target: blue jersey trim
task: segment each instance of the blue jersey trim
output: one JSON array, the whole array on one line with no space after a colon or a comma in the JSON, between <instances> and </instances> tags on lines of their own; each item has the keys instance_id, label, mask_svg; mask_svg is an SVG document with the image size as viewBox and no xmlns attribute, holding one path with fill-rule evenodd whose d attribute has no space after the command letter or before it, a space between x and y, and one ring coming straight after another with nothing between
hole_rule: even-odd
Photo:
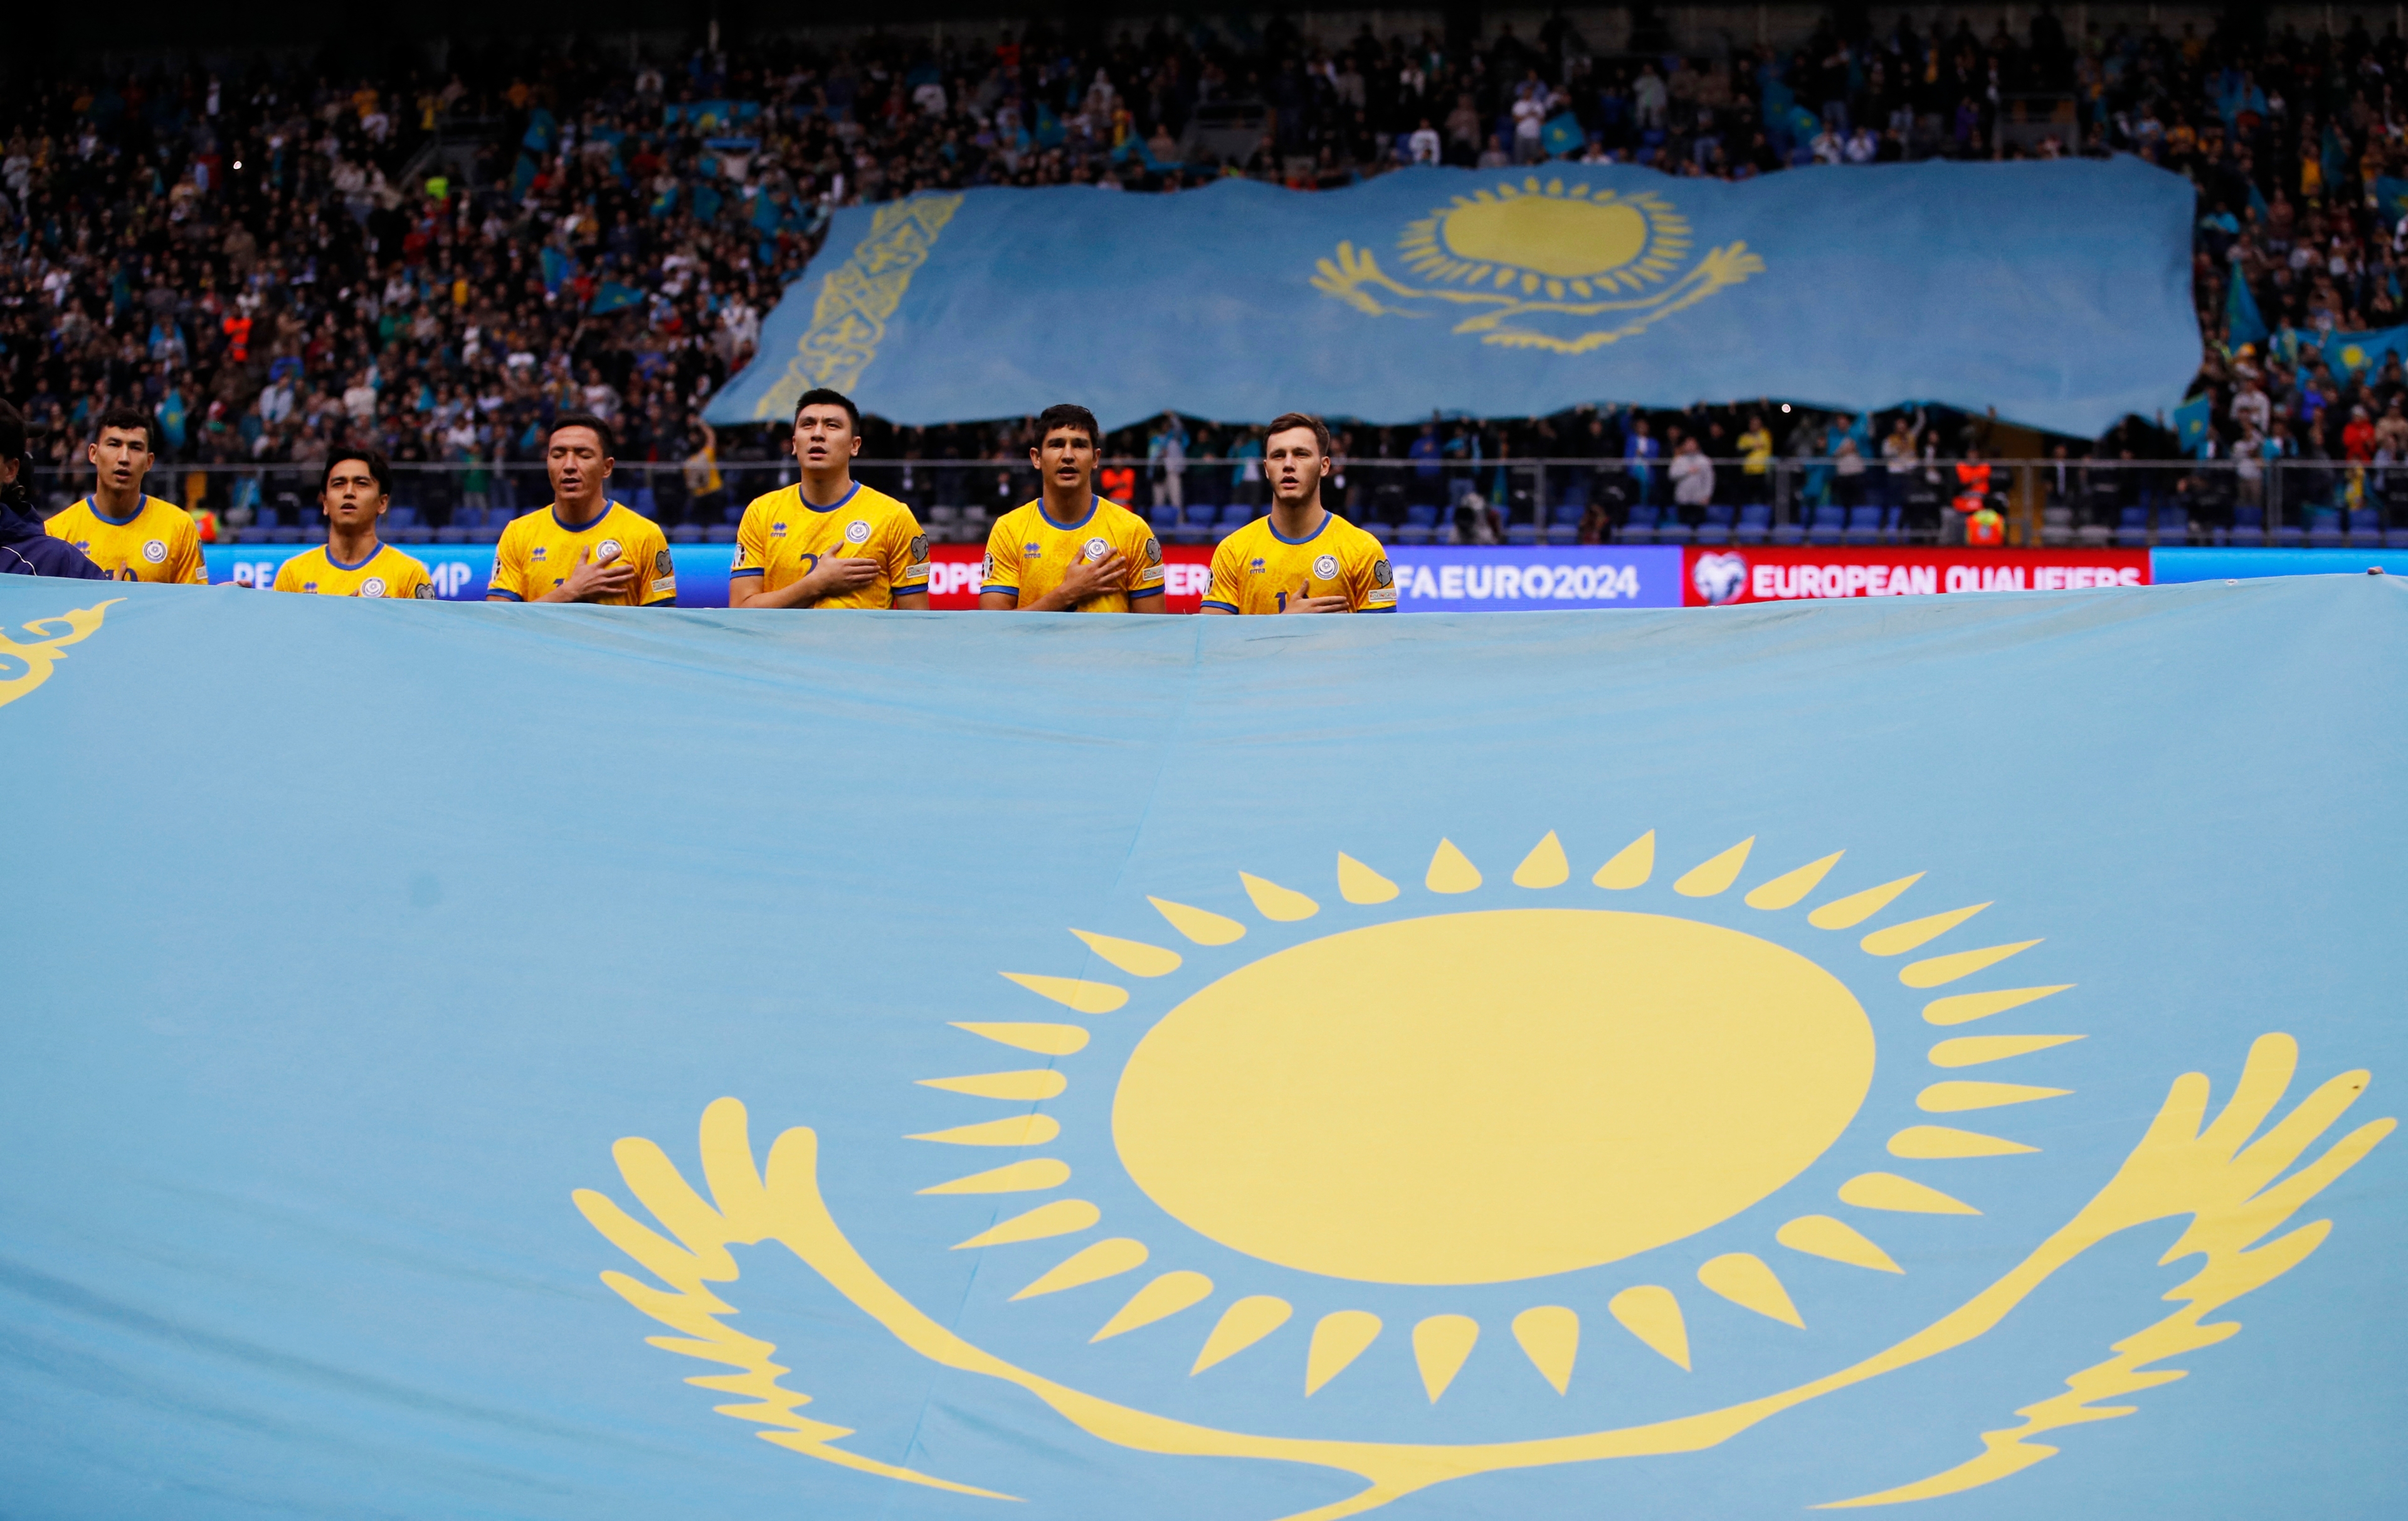
<instances>
[{"instance_id":1,"label":"blue jersey trim","mask_svg":"<svg viewBox=\"0 0 2408 1521\"><path fill-rule=\"evenodd\" d=\"M348 564L339 560L333 554L330 543L325 549L325 556L329 564L335 567L349 572L363 569L380 554L385 546L380 542L376 547L370 550L367 555L359 562Z\"/></svg>"},{"instance_id":2,"label":"blue jersey trim","mask_svg":"<svg viewBox=\"0 0 2408 1521\"><path fill-rule=\"evenodd\" d=\"M153 499L144 494L134 514L122 519L112 518L99 511L95 498L89 496L77 505L85 506L98 522L112 526L122 527L131 525L138 521Z\"/></svg>"},{"instance_id":3,"label":"blue jersey trim","mask_svg":"<svg viewBox=\"0 0 2408 1521\"><path fill-rule=\"evenodd\" d=\"M1394 613L1399 610L1397 607L1393 606L1375 608L1368 607L1356 610L1360 612L1376 614L1383 613Z\"/></svg>"},{"instance_id":4,"label":"blue jersey trim","mask_svg":"<svg viewBox=\"0 0 2408 1521\"><path fill-rule=\"evenodd\" d=\"M1007 594L1016 596L1021 589L1016 586L983 584L979 588L982 595L989 593Z\"/></svg>"},{"instance_id":5,"label":"blue jersey trim","mask_svg":"<svg viewBox=\"0 0 2408 1521\"><path fill-rule=\"evenodd\" d=\"M676 599L674 591L669 595L642 603L640 606L648 608L667 605L674 605Z\"/></svg>"},{"instance_id":6,"label":"blue jersey trim","mask_svg":"<svg viewBox=\"0 0 2408 1521\"><path fill-rule=\"evenodd\" d=\"M1065 524L1054 520L1046 510L1042 495L1035 502L1042 521L1050 527L1065 532L1075 531L1084 526L1094 519L1097 512L1102 499L1099 495L1091 495L1091 502L1086 513L1075 522Z\"/></svg>"},{"instance_id":7,"label":"blue jersey trim","mask_svg":"<svg viewBox=\"0 0 2408 1521\"><path fill-rule=\"evenodd\" d=\"M1324 519L1312 533L1298 538L1289 538L1280 534L1269 517L1266 516L1262 521L1272 537L1280 543L1293 546L1310 543L1326 531L1336 515L1324 509Z\"/></svg>"},{"instance_id":8,"label":"blue jersey trim","mask_svg":"<svg viewBox=\"0 0 2408 1521\"><path fill-rule=\"evenodd\" d=\"M853 482L851 488L837 501L825 507L821 507L810 502L805 495L799 483L796 487L797 499L803 507L815 512L827 513L837 511L852 500L863 487L858 481Z\"/></svg>"},{"instance_id":9,"label":"blue jersey trim","mask_svg":"<svg viewBox=\"0 0 2408 1521\"><path fill-rule=\"evenodd\" d=\"M1200 603L1202 607L1221 609L1233 614L1238 613L1240 610L1233 605L1226 602L1211 599L1207 599Z\"/></svg>"},{"instance_id":10,"label":"blue jersey trim","mask_svg":"<svg viewBox=\"0 0 2408 1521\"><path fill-rule=\"evenodd\" d=\"M566 533L580 534L592 530L609 516L613 508L620 505L606 497L601 513L581 527L570 525L560 517L557 501L550 505L548 509L556 525Z\"/></svg>"},{"instance_id":11,"label":"blue jersey trim","mask_svg":"<svg viewBox=\"0 0 2408 1521\"><path fill-rule=\"evenodd\" d=\"M521 602L524 599L517 594L495 588L489 588L487 595L489 600L496 597L515 602Z\"/></svg>"},{"instance_id":12,"label":"blue jersey trim","mask_svg":"<svg viewBox=\"0 0 2408 1521\"><path fill-rule=\"evenodd\" d=\"M1130 591L1126 595L1131 601L1145 597L1164 595L1166 587L1156 586Z\"/></svg>"},{"instance_id":13,"label":"blue jersey trim","mask_svg":"<svg viewBox=\"0 0 2408 1521\"><path fill-rule=\"evenodd\" d=\"M729 573L729 580L746 577L758 577L766 574L766 567L756 567L752 568L732 569Z\"/></svg>"}]
</instances>

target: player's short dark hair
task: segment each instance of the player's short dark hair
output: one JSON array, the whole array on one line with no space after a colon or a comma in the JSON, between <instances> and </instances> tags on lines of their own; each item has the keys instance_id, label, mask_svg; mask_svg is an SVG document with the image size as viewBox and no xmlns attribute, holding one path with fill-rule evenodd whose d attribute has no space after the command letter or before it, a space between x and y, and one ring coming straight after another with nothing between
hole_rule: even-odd
<instances>
[{"instance_id":1,"label":"player's short dark hair","mask_svg":"<svg viewBox=\"0 0 2408 1521\"><path fill-rule=\"evenodd\" d=\"M585 427L595 432L606 458L615 457L615 439L611 425L597 414L586 411L563 412L557 416L546 435L548 449L551 438L563 429L573 427Z\"/></svg>"},{"instance_id":2,"label":"player's short dark hair","mask_svg":"<svg viewBox=\"0 0 2408 1521\"><path fill-rule=\"evenodd\" d=\"M1302 428L1311 430L1314 434L1319 453L1326 460L1335 452L1333 437L1326 423L1318 416L1292 411L1282 414L1271 422L1266 433L1266 440L1281 432Z\"/></svg>"},{"instance_id":3,"label":"player's short dark hair","mask_svg":"<svg viewBox=\"0 0 2408 1521\"><path fill-rule=\"evenodd\" d=\"M1056 429L1074 428L1085 431L1092 446L1099 452L1102 445L1102 435L1095 416L1088 409L1073 404L1063 403L1049 407L1039 416L1037 433L1039 442Z\"/></svg>"},{"instance_id":4,"label":"player's short dark hair","mask_svg":"<svg viewBox=\"0 0 2408 1521\"><path fill-rule=\"evenodd\" d=\"M805 409L818 404L841 407L848 416L852 432L857 437L860 432L860 410L850 397L835 390L823 387L808 390L798 398L796 409L796 421L799 423L800 415Z\"/></svg>"},{"instance_id":5,"label":"player's short dark hair","mask_svg":"<svg viewBox=\"0 0 2408 1521\"><path fill-rule=\"evenodd\" d=\"M113 429L122 431L141 431L144 435L146 450L155 449L156 425L150 414L138 409L127 406L113 406L103 410L94 427L93 438L95 441L105 433Z\"/></svg>"},{"instance_id":6,"label":"player's short dark hair","mask_svg":"<svg viewBox=\"0 0 2408 1521\"><path fill-rule=\"evenodd\" d=\"M0 397L0 461L20 459L27 453L28 430L22 414L4 397Z\"/></svg>"},{"instance_id":7,"label":"player's short dark hair","mask_svg":"<svg viewBox=\"0 0 2408 1521\"><path fill-rule=\"evenodd\" d=\"M380 495L390 497L392 487L390 464L380 452L368 449L337 449L327 456L322 476L321 497L325 495L336 468L343 463L356 461L364 464L377 483Z\"/></svg>"}]
</instances>

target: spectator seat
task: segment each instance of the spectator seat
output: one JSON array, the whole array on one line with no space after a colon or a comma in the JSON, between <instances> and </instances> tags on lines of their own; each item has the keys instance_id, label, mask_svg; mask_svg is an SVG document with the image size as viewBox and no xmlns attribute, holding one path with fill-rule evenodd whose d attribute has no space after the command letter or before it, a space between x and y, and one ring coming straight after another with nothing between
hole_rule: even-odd
<instances>
[{"instance_id":1,"label":"spectator seat","mask_svg":"<svg viewBox=\"0 0 2408 1521\"><path fill-rule=\"evenodd\" d=\"M2047 546L2067 546L2073 542L2075 530L2073 524L2071 509L2061 504L2053 504L2043 509L2042 520L2042 542Z\"/></svg>"},{"instance_id":2,"label":"spectator seat","mask_svg":"<svg viewBox=\"0 0 2408 1521\"><path fill-rule=\"evenodd\" d=\"M1552 508L1546 538L1552 541L1571 542L1576 540L1580 525L1585 511L1585 503L1571 501L1559 501Z\"/></svg>"},{"instance_id":3,"label":"spectator seat","mask_svg":"<svg viewBox=\"0 0 2408 1521\"><path fill-rule=\"evenodd\" d=\"M2118 547L2145 548L2149 543L2150 532L2146 509L2136 505L2120 509L2118 523L2114 532L2114 540Z\"/></svg>"},{"instance_id":4,"label":"spectator seat","mask_svg":"<svg viewBox=\"0 0 2408 1521\"><path fill-rule=\"evenodd\" d=\"M735 543L737 537L737 529L735 525L723 524L706 525L706 542L716 544Z\"/></svg>"},{"instance_id":5,"label":"spectator seat","mask_svg":"<svg viewBox=\"0 0 2408 1521\"><path fill-rule=\"evenodd\" d=\"M464 545L471 541L473 536L468 528L454 524L436 529L434 536L435 542L447 545Z\"/></svg>"},{"instance_id":6,"label":"spectator seat","mask_svg":"<svg viewBox=\"0 0 2408 1521\"><path fill-rule=\"evenodd\" d=\"M1228 503L1222 508L1218 525L1222 532L1226 533L1242 525L1260 514L1258 509L1242 503Z\"/></svg>"},{"instance_id":7,"label":"spectator seat","mask_svg":"<svg viewBox=\"0 0 2408 1521\"><path fill-rule=\"evenodd\" d=\"M1739 508L1734 534L1737 542L1743 545L1760 544L1765 542L1770 531L1770 508L1767 504L1756 503Z\"/></svg>"},{"instance_id":8,"label":"spectator seat","mask_svg":"<svg viewBox=\"0 0 2408 1521\"><path fill-rule=\"evenodd\" d=\"M2236 547L2262 547L2266 541L2262 507L2237 505L2233 510L2233 523L2227 535L2227 542Z\"/></svg>"},{"instance_id":9,"label":"spectator seat","mask_svg":"<svg viewBox=\"0 0 2408 1521\"><path fill-rule=\"evenodd\" d=\"M1437 528L1438 513L1437 508L1425 504L1413 504L1407 506L1404 522L1396 530L1397 541L1402 544L1418 545L1430 543Z\"/></svg>"},{"instance_id":10,"label":"spectator seat","mask_svg":"<svg viewBox=\"0 0 2408 1521\"><path fill-rule=\"evenodd\" d=\"M2172 546L2187 542L2190 527L2187 509L2181 507L2161 507L2157 515L2156 542Z\"/></svg>"},{"instance_id":11,"label":"spectator seat","mask_svg":"<svg viewBox=\"0 0 2408 1521\"><path fill-rule=\"evenodd\" d=\"M656 491L648 481L635 489L632 499L626 504L636 512L657 523L661 518Z\"/></svg>"},{"instance_id":12,"label":"spectator seat","mask_svg":"<svg viewBox=\"0 0 2408 1521\"><path fill-rule=\"evenodd\" d=\"M2370 545L2381 543L2383 537L2379 512L2372 509L2358 509L2348 513L2348 533L2353 543Z\"/></svg>"},{"instance_id":13,"label":"spectator seat","mask_svg":"<svg viewBox=\"0 0 2408 1521\"><path fill-rule=\"evenodd\" d=\"M1848 509L1843 536L1844 542L1851 545L1867 545L1880 542L1883 536L1882 524L1883 509L1877 506L1859 506Z\"/></svg>"},{"instance_id":14,"label":"spectator seat","mask_svg":"<svg viewBox=\"0 0 2408 1521\"><path fill-rule=\"evenodd\" d=\"M2336 509L2318 509L2310 514L2305 539L2310 547L2324 548L2340 548L2344 542L2341 515Z\"/></svg>"},{"instance_id":15,"label":"spectator seat","mask_svg":"<svg viewBox=\"0 0 2408 1521\"><path fill-rule=\"evenodd\" d=\"M1846 509L1836 504L1825 503L1813 507L1807 529L1807 541L1820 545L1837 544L1843 541L1846 526Z\"/></svg>"},{"instance_id":16,"label":"spectator seat","mask_svg":"<svg viewBox=\"0 0 2408 1521\"><path fill-rule=\"evenodd\" d=\"M694 544L704 541L705 530L703 525L692 523L681 523L668 528L667 537L673 544Z\"/></svg>"},{"instance_id":17,"label":"spectator seat","mask_svg":"<svg viewBox=\"0 0 2408 1521\"><path fill-rule=\"evenodd\" d=\"M2398 548L2408 549L2408 526L2396 526L2386 531L2384 544L2386 548Z\"/></svg>"},{"instance_id":18,"label":"spectator seat","mask_svg":"<svg viewBox=\"0 0 2408 1521\"><path fill-rule=\"evenodd\" d=\"M1778 523L1770 530L1770 542L1776 546L1792 547L1803 544L1805 538L1805 530L1803 524L1794 519Z\"/></svg>"},{"instance_id":19,"label":"spectator seat","mask_svg":"<svg viewBox=\"0 0 2408 1521\"><path fill-rule=\"evenodd\" d=\"M1735 524L1735 508L1726 504L1710 504L1704 510L1704 520L1697 528L1695 533L1696 542L1702 544L1724 544L1731 541Z\"/></svg>"},{"instance_id":20,"label":"spectator seat","mask_svg":"<svg viewBox=\"0 0 2408 1521\"><path fill-rule=\"evenodd\" d=\"M1661 509L1651 504L1641 503L1629 507L1618 537L1622 542L1641 544L1655 542Z\"/></svg>"}]
</instances>

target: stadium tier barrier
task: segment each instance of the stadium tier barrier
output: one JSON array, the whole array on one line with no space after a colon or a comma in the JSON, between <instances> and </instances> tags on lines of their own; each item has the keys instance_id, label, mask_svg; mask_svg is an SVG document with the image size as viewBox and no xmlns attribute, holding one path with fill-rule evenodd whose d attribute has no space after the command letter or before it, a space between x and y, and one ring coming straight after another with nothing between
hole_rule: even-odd
<instances>
[{"instance_id":1,"label":"stadium tier barrier","mask_svg":"<svg viewBox=\"0 0 2408 1521\"><path fill-rule=\"evenodd\" d=\"M1889 547L1956 539L1956 503L1971 491L2000 512L2005 543L2026 547L2143 550L2173 547L2408 549L2408 466L2322 460L1924 460L1900 472L1874 460L1853 471L1846 458L1713 459L1709 499L1689 501L1668 459L1509 458L1436 461L1347 458L1324 495L1333 509L1376 531L1394 548L1426 544ZM397 465L385 537L405 546L490 542L509 519L551 499L541 463ZM319 468L311 465L162 465L153 468L145 490L181 506L214 512L218 541L258 545L317 540ZM1139 457L1102 462L1098 486L1150 517L1165 545L1207 545L1268 509L1258 460L1192 457L1177 476ZM746 502L795 481L792 460L618 464L609 494L666 526L674 544L732 543ZM995 517L1036 496L1037 476L1025 458L856 461L855 478L912 506L936 543L982 543ZM36 497L52 512L91 490L91 471L37 471Z\"/></svg>"}]
</instances>

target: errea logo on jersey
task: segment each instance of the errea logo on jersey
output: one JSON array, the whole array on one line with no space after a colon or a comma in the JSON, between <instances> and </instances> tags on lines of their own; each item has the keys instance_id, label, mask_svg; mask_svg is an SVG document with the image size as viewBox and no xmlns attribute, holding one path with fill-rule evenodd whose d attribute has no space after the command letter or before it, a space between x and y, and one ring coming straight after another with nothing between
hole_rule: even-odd
<instances>
[{"instance_id":1,"label":"errea logo on jersey","mask_svg":"<svg viewBox=\"0 0 2408 1521\"><path fill-rule=\"evenodd\" d=\"M1261 557L1255 557L1251 560L1249 567L1249 574L1261 574L1266 569L1266 560Z\"/></svg>"},{"instance_id":2,"label":"errea logo on jersey","mask_svg":"<svg viewBox=\"0 0 2408 1521\"><path fill-rule=\"evenodd\" d=\"M776 522L772 524L771 538L782 538L787 534L788 526L784 522Z\"/></svg>"}]
</instances>

